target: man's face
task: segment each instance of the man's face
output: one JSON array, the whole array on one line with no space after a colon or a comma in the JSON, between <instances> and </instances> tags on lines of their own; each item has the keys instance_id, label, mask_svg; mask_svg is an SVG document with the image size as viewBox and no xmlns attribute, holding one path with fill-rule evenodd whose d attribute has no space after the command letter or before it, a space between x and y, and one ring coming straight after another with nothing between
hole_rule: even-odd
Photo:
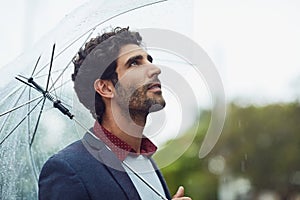
<instances>
[{"instance_id":1,"label":"man's face","mask_svg":"<svg viewBox=\"0 0 300 200\"><path fill-rule=\"evenodd\" d=\"M138 112L147 113L160 110L165 106L165 101L162 96L161 85L158 76L162 71L156 66L152 64L152 57L145 52L142 48L137 45L133 44L129 44L123 46L120 50L118 59L117 60L117 66L116 71L118 75L119 82L116 85L116 100L122 109L128 109L131 113Z\"/></svg>"}]
</instances>

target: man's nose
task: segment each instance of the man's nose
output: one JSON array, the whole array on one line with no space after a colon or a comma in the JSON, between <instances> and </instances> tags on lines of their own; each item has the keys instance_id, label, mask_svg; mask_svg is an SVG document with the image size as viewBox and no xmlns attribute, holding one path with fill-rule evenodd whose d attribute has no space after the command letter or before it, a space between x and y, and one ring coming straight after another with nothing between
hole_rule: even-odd
<instances>
[{"instance_id":1,"label":"man's nose","mask_svg":"<svg viewBox=\"0 0 300 200\"><path fill-rule=\"evenodd\" d=\"M158 65L150 64L148 72L148 75L151 79L153 76L157 76L161 73L161 69L157 66Z\"/></svg>"}]
</instances>

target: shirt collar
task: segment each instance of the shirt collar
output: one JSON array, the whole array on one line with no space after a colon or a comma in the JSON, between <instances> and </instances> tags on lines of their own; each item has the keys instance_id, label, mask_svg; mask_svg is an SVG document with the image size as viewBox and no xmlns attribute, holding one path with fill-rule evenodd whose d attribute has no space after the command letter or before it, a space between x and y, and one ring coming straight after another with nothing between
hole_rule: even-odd
<instances>
[{"instance_id":1,"label":"shirt collar","mask_svg":"<svg viewBox=\"0 0 300 200\"><path fill-rule=\"evenodd\" d=\"M101 140L109 147L111 151L115 153L119 160L124 161L125 159L128 155L130 153L134 155L139 155L130 145L120 139L112 133L107 130L96 121L94 125L94 134ZM140 151L140 155L144 155L149 157L155 153L157 149L157 148L147 137L143 137L141 143Z\"/></svg>"}]
</instances>

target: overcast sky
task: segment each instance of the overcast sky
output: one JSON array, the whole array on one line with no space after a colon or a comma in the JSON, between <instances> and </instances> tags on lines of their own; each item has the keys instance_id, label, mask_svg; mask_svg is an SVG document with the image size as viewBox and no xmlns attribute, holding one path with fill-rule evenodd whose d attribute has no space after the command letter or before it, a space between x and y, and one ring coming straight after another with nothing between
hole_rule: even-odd
<instances>
[{"instance_id":1,"label":"overcast sky","mask_svg":"<svg viewBox=\"0 0 300 200\"><path fill-rule=\"evenodd\" d=\"M190 11L193 15L193 33L189 36L201 45L213 60L217 67L224 83L228 99L242 99L256 103L287 101L291 101L300 95L299 88L300 80L300 61L299 57L300 49L300 1L294 0L285 1L281 0L263 0L259 1L247 0L243 1L233 0L202 0L194 1ZM1 42L0 66L6 65L34 43L43 35L51 29L67 14L87 0L45 0L41 1L35 0L11 0L2 2L0 10ZM173 15L176 21L176 14L182 10L180 3L173 3L175 12L169 12L165 15ZM187 1L181 1L182 7ZM179 24L175 28L180 29ZM183 32L185 30L173 30Z\"/></svg>"},{"instance_id":2,"label":"overcast sky","mask_svg":"<svg viewBox=\"0 0 300 200\"><path fill-rule=\"evenodd\" d=\"M125 26L133 24L138 27L164 28L184 34L199 44L207 53L214 63L223 81L227 102L234 100L243 104L263 104L277 102L290 102L300 98L300 61L299 57L300 49L300 1L295 0L170 0L167 2L134 12L129 15L123 15L113 22L111 26ZM56 26L56 24L74 9L89 0L12 0L2 2L0 10L1 42L0 67L5 66L23 52L30 48L44 35ZM164 134L159 134L157 141L163 142L176 136L178 127L173 124L185 124L187 128L194 120L193 112L198 113L196 109L189 111L191 119L181 119L179 114L172 112L178 108L174 104L173 100L165 109L167 121L163 130ZM191 88L197 91L198 102L210 95L199 90L199 85L194 83ZM186 106L182 109L179 104L178 110L187 110ZM174 118L185 121L178 122ZM172 136L166 132L174 133ZM192 77L184 77L188 80Z\"/></svg>"}]
</instances>

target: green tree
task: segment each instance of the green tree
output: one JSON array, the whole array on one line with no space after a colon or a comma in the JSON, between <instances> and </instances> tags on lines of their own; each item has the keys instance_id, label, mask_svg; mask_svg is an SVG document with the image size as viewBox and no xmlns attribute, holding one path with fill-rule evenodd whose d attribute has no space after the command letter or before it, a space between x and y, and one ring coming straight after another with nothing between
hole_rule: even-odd
<instances>
[{"instance_id":1,"label":"green tree","mask_svg":"<svg viewBox=\"0 0 300 200\"><path fill-rule=\"evenodd\" d=\"M258 107L254 106L243 107L233 104L229 104L225 125L220 138L213 150L208 156L203 159L198 159L198 154L210 120L210 112L201 112L200 124L197 134L193 142L188 149L180 158L170 165L164 168L163 172L173 194L177 190L178 184L182 184L186 187L186 191L188 195L192 196L194 200L201 199L218 199L218 190L222 181L221 179L226 175L233 177L242 177L248 179L251 184L251 193L248 194L247 198L254 199L262 192L267 190L275 192L279 195L281 199L289 199L293 195L300 191L300 161L299 157L300 153L300 107L298 103L291 103L287 104L276 104ZM189 130L184 136L171 143L165 151L160 152L156 157L158 162L166 156L171 156L172 150L177 148L187 137L191 137ZM225 160L225 168L220 174L212 173L208 166L211 159L220 156ZM240 196L235 199L242 199Z\"/></svg>"}]
</instances>

